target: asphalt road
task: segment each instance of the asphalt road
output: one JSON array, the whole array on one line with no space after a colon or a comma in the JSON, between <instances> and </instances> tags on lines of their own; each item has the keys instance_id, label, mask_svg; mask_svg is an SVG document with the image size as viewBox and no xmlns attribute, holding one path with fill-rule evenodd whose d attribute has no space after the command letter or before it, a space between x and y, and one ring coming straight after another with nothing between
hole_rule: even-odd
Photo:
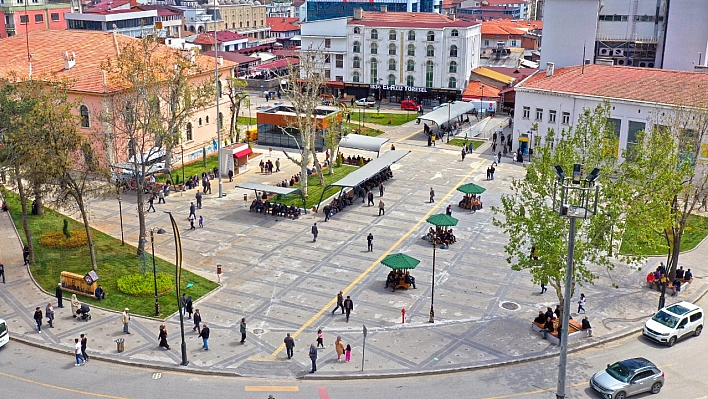
<instances>
[{"instance_id":1,"label":"asphalt road","mask_svg":"<svg viewBox=\"0 0 708 399\"><path fill-rule=\"evenodd\" d=\"M292 381L219 377L170 372L125 366L93 360L83 367L74 367L74 357L42 350L13 341L0 351L0 392L12 392L12 397L33 398L45 397L58 398L220 398L226 396L234 398L265 399L270 393L279 399L443 398L495 399L510 398L555 398L557 359L553 359L460 373L393 379L327 381L313 380ZM570 355L568 398L598 398L589 390L587 381L592 374L610 362L629 357L644 356L655 362L665 372L667 384L659 395L644 394L637 397L696 399L708 397L708 380L701 355L708 347L708 340L703 337L692 337L678 343L672 349L651 343L636 334L620 340ZM708 309L708 298L704 297L697 304Z\"/></svg>"}]
</instances>

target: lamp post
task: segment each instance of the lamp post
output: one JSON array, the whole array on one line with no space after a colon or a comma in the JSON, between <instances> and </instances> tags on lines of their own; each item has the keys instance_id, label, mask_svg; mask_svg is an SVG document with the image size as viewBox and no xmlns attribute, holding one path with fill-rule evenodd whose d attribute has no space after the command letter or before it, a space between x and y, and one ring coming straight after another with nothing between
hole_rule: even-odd
<instances>
[{"instance_id":1,"label":"lamp post","mask_svg":"<svg viewBox=\"0 0 708 399\"><path fill-rule=\"evenodd\" d=\"M431 304L429 318L429 323L434 323L434 298L435 278L435 274L436 252L436 245L437 235L433 234L431 239L433 244L433 251L432 274L432 279L431 300Z\"/></svg>"},{"instance_id":2,"label":"lamp post","mask_svg":"<svg viewBox=\"0 0 708 399\"><path fill-rule=\"evenodd\" d=\"M447 139L447 143L449 143L450 139L450 133L452 133L451 120L451 107L454 102L453 100L448 100L448 128Z\"/></svg>"},{"instance_id":3,"label":"lamp post","mask_svg":"<svg viewBox=\"0 0 708 399\"><path fill-rule=\"evenodd\" d=\"M184 188L186 185L185 175L184 162L184 149L183 144L180 144L181 150L181 159L182 169L182 184Z\"/></svg>"},{"instance_id":4,"label":"lamp post","mask_svg":"<svg viewBox=\"0 0 708 399\"><path fill-rule=\"evenodd\" d=\"M190 363L187 357L187 349L184 332L184 319L182 310L182 306L180 290L181 284L181 272L182 256L181 241L178 227L172 213L164 211L169 215L174 237L176 254L175 263L176 287L176 297L180 321L181 339L181 349L182 361L180 365L186 366Z\"/></svg>"},{"instance_id":5,"label":"lamp post","mask_svg":"<svg viewBox=\"0 0 708 399\"><path fill-rule=\"evenodd\" d=\"M484 98L484 90L485 86L483 84L479 86L481 86L481 90L482 94L480 101L480 111L478 116L478 120L481 119L482 115Z\"/></svg>"},{"instance_id":6,"label":"lamp post","mask_svg":"<svg viewBox=\"0 0 708 399\"><path fill-rule=\"evenodd\" d=\"M558 178L554 185L553 202L553 209L562 217L566 217L570 220L568 243L568 252L566 265L565 284L562 319L559 332L560 350L558 379L556 399L565 399L565 390L567 359L568 329L570 309L570 300L572 288L576 222L577 219L586 219L595 215L597 208L599 189L594 183L600 172L599 168L595 168L586 179L582 179L582 164L574 164L572 176L567 178L561 166L556 164L555 168Z\"/></svg>"},{"instance_id":7,"label":"lamp post","mask_svg":"<svg viewBox=\"0 0 708 399\"><path fill-rule=\"evenodd\" d=\"M120 194L120 187L121 186L117 187L117 198L119 205L120 228L121 230L121 246L125 246L124 237L123 221L122 214L122 202Z\"/></svg>"},{"instance_id":8,"label":"lamp post","mask_svg":"<svg viewBox=\"0 0 708 399\"><path fill-rule=\"evenodd\" d=\"M223 197L222 172L221 168L222 164L222 155L220 150L222 144L221 139L222 119L219 111L221 92L221 85L219 73L219 68L218 48L219 46L217 36L217 27L216 8L218 4L217 0L214 0L214 31L215 53L215 65L216 99L217 143L217 154L218 164L217 168L218 172L218 186L219 198Z\"/></svg>"}]
</instances>

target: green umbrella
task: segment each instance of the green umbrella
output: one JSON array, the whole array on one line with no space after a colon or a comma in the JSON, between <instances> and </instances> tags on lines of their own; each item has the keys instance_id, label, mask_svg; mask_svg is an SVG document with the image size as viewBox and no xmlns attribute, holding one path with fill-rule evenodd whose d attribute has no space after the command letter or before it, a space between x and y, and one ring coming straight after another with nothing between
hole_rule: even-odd
<instances>
[{"instance_id":1,"label":"green umbrella","mask_svg":"<svg viewBox=\"0 0 708 399\"><path fill-rule=\"evenodd\" d=\"M467 183L457 188L457 190L466 194L474 194L478 195L483 193L487 190L486 189L473 183Z\"/></svg>"},{"instance_id":2,"label":"green umbrella","mask_svg":"<svg viewBox=\"0 0 708 399\"><path fill-rule=\"evenodd\" d=\"M427 222L439 227L456 226L459 220L455 218L446 214L439 214L431 216L427 219Z\"/></svg>"},{"instance_id":3,"label":"green umbrella","mask_svg":"<svg viewBox=\"0 0 708 399\"><path fill-rule=\"evenodd\" d=\"M407 270L414 269L421 261L408 255L400 253L396 254L391 254L385 257L381 262L383 264L395 270Z\"/></svg>"}]
</instances>

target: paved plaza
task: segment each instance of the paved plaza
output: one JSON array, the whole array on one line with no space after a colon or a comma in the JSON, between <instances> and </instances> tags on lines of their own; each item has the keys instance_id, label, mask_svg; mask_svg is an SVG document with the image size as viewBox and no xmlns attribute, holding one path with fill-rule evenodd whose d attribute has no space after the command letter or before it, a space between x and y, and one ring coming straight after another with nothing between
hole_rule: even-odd
<instances>
[{"instance_id":1,"label":"paved plaza","mask_svg":"<svg viewBox=\"0 0 708 399\"><path fill-rule=\"evenodd\" d=\"M274 184L296 173L299 168L274 149L272 158L280 157L283 171L269 176L260 174L256 162L250 171L223 183L226 197L219 199L216 184L198 214L204 216L205 228L190 231L186 216L196 190L169 195L165 204L156 204L158 212L146 214L148 227L170 228L162 210L172 211L180 224L185 268L216 282L216 264L224 265L220 288L195 303L211 328L210 351L206 353L187 319L186 339L191 370L269 377L345 378L422 373L478 367L554 355L559 351L529 328L538 311L558 303L553 289L542 295L527 272L513 272L507 263L504 245L507 239L492 223L491 206L500 204L500 196L510 192L511 179L523 177L524 167L504 157L493 181L485 181L485 170L493 161L487 144L461 162L459 148L437 142L437 147L428 147L421 132L423 126L412 123L388 129L383 136L409 154L391 167L394 177L385 184L386 216L378 216L378 208L357 202L326 222L320 213L309 213L296 220L251 213L247 210L254 193L234 187L239 181ZM8 284L0 286L0 316L8 320L12 337L67 353L80 333L89 334L89 351L95 357L156 367L179 367L179 316L173 315L167 319L172 351L164 351L156 345L159 320L135 316L131 322L132 336L122 335L120 313L92 307L93 320L85 322L71 318L69 307L57 310L55 328L40 335L33 329L32 309L55 299L34 284L22 262L21 249L7 213L0 215L0 232L6 238L0 246L0 258L6 266ZM619 265L611 272L599 270L596 285L575 289L588 297L586 308L596 336L572 342L572 349L636 331L655 309L659 295L643 286L646 271ZM453 229L458 240L447 249L437 249L435 277L432 272L433 247L421 238L428 230L427 216L443 212L450 203L459 224ZM389 269L379 263L387 254L401 252L422 260L414 272L418 289L392 291L384 286ZM92 226L120 239L117 201L95 200L89 204ZM704 262L708 248L704 242L696 250L682 255L680 264L693 270L697 282L680 294L681 299L695 299L705 291ZM456 206L462 195L455 187L470 181L485 187L484 209L472 214ZM126 243L138 243L138 223L134 195L123 196L123 219ZM307 351L322 328L326 348L319 351L318 372L310 376ZM355 307L348 324L341 313L331 314L339 290L352 297ZM175 253L171 234L156 236L155 253L171 262ZM337 362L333 344L338 335L353 348L351 363ZM295 357L289 361L281 345L287 332L295 335ZM247 343L241 346L238 322L243 316L249 321ZM428 323L433 277L435 281L435 324ZM368 328L363 373L362 369L363 324ZM117 353L114 339L125 338L126 352ZM491 132L507 120L499 117L486 125ZM315 221L319 227L318 241L313 243L310 228ZM374 252L367 252L366 235L374 234ZM428 203L429 188L436 190L435 203ZM401 323L402 308L406 308L406 324ZM650 268L659 263L658 258L647 261ZM67 356L67 366L74 358Z\"/></svg>"}]
</instances>

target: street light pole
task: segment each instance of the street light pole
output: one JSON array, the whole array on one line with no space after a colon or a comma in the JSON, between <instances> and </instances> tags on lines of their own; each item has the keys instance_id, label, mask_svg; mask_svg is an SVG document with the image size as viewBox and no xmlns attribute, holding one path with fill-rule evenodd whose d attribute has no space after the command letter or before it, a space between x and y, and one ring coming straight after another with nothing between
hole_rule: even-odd
<instances>
[{"instance_id":1,"label":"street light pole","mask_svg":"<svg viewBox=\"0 0 708 399\"><path fill-rule=\"evenodd\" d=\"M119 215L120 219L121 239L121 246L125 246L124 237L123 221L122 214L122 203L121 199L120 194L116 197L119 203ZM116 191L120 192L120 187L118 187Z\"/></svg>"},{"instance_id":2,"label":"street light pole","mask_svg":"<svg viewBox=\"0 0 708 399\"><path fill-rule=\"evenodd\" d=\"M217 27L216 8L218 4L217 0L214 0L214 31L215 53L215 62L216 96L217 145L217 154L218 164L217 168L218 172L218 186L219 198L223 197L222 172L221 168L222 164L222 154L220 150L222 144L221 139L222 119L219 111L221 92L221 85L219 73L219 68L218 48L219 46L217 38Z\"/></svg>"},{"instance_id":3,"label":"street light pole","mask_svg":"<svg viewBox=\"0 0 708 399\"><path fill-rule=\"evenodd\" d=\"M437 237L434 233L432 237L433 248L433 252L432 275L432 279L431 300L431 304L429 318L429 323L434 323L434 299L435 277L436 251L436 241Z\"/></svg>"},{"instance_id":4,"label":"street light pole","mask_svg":"<svg viewBox=\"0 0 708 399\"><path fill-rule=\"evenodd\" d=\"M448 102L448 128L447 139L447 143L449 143L450 139L450 133L452 132L451 121L451 107L454 101L450 100Z\"/></svg>"},{"instance_id":5,"label":"street light pole","mask_svg":"<svg viewBox=\"0 0 708 399\"><path fill-rule=\"evenodd\" d=\"M154 239L154 227L150 231L151 242L152 252L152 260L153 270L154 284L155 306L155 317L159 317L161 313L160 312L159 298L158 289L156 278L156 264L155 260Z\"/></svg>"},{"instance_id":6,"label":"street light pole","mask_svg":"<svg viewBox=\"0 0 708 399\"><path fill-rule=\"evenodd\" d=\"M484 87L485 87L482 83L481 88L482 95L480 101L480 111L478 116L478 120L481 119L482 115L484 98Z\"/></svg>"},{"instance_id":7,"label":"street light pole","mask_svg":"<svg viewBox=\"0 0 708 399\"><path fill-rule=\"evenodd\" d=\"M184 319L182 309L182 304L180 291L181 283L181 275L182 255L181 240L178 227L172 213L164 211L169 215L173 231L176 253L175 264L176 286L176 297L180 321L181 339L181 349L182 361L180 365L187 366L189 362L187 355L187 349L184 332Z\"/></svg>"}]
</instances>

